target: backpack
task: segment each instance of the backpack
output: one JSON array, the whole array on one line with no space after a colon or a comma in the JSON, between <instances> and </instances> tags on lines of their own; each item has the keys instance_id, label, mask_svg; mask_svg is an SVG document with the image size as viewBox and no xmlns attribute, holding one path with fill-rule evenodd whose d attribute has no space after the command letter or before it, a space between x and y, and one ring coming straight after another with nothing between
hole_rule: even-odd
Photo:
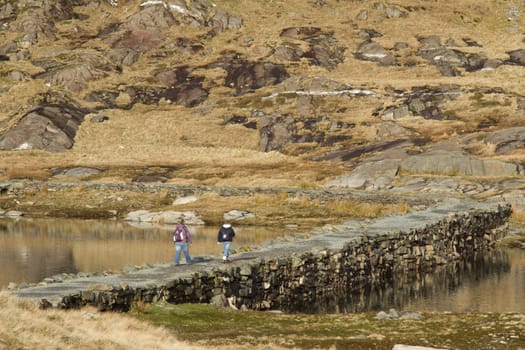
<instances>
[{"instance_id":1,"label":"backpack","mask_svg":"<svg viewBox=\"0 0 525 350\"><path fill-rule=\"evenodd\" d=\"M222 227L220 231L221 231L220 233L222 236L222 241L232 241L234 234L234 232L232 228L230 227L226 228Z\"/></svg>"},{"instance_id":2,"label":"backpack","mask_svg":"<svg viewBox=\"0 0 525 350\"><path fill-rule=\"evenodd\" d=\"M177 226L173 234L173 240L176 242L183 242L185 237L184 235L185 233L184 227L181 225L177 225Z\"/></svg>"}]
</instances>

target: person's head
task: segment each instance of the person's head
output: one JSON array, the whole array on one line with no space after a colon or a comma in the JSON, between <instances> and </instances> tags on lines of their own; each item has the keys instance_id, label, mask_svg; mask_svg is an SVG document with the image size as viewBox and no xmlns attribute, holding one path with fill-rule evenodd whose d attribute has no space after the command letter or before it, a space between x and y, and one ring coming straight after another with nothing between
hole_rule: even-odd
<instances>
[{"instance_id":1,"label":"person's head","mask_svg":"<svg viewBox=\"0 0 525 350\"><path fill-rule=\"evenodd\" d=\"M184 218L180 218L179 222L180 224L184 224L185 222Z\"/></svg>"}]
</instances>

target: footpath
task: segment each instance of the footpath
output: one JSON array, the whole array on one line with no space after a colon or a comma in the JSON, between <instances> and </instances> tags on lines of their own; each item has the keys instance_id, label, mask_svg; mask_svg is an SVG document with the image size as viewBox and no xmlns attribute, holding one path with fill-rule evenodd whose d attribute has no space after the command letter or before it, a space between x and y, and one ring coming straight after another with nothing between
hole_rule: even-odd
<instances>
[{"instance_id":1,"label":"footpath","mask_svg":"<svg viewBox=\"0 0 525 350\"><path fill-rule=\"evenodd\" d=\"M364 236L371 237L392 233L406 232L435 223L450 215L477 210L497 210L502 202L481 202L463 199L456 200L420 211L412 212L406 215L385 217L374 220L362 221L349 221L339 225L333 225L322 228L315 229L308 238L291 242L271 242L262 248L255 251L237 253L231 256L232 264L223 264L219 259L195 256L193 264L175 266L170 264L156 265L150 268L141 269L127 273L106 275L79 276L56 283L42 283L38 285L10 292L19 299L28 300L40 303L42 307L64 307L64 300L73 296L89 292L100 292L118 289L135 290L161 289L173 285L174 281L179 281L192 278L196 273L211 273L236 269L247 269L263 261L288 258L306 253L314 253L324 251L340 251L346 245L361 241Z\"/></svg>"}]
</instances>

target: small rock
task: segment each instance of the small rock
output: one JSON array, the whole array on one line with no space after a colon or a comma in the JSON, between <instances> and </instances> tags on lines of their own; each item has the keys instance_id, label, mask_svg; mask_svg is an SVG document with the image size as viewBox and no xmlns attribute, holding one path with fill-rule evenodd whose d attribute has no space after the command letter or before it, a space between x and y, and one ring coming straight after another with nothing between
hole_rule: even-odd
<instances>
[{"instance_id":1,"label":"small rock","mask_svg":"<svg viewBox=\"0 0 525 350\"><path fill-rule=\"evenodd\" d=\"M229 305L227 298L223 295L225 294L221 294L213 297L212 298L210 304L220 307L228 307Z\"/></svg>"},{"instance_id":2,"label":"small rock","mask_svg":"<svg viewBox=\"0 0 525 350\"><path fill-rule=\"evenodd\" d=\"M198 197L194 195L190 195L192 196L189 196L178 198L171 204L175 206L177 205L181 205L197 201Z\"/></svg>"},{"instance_id":3,"label":"small rock","mask_svg":"<svg viewBox=\"0 0 525 350\"><path fill-rule=\"evenodd\" d=\"M94 123L99 123L103 122L110 119L105 115L99 114L100 115L96 115L91 118L90 121Z\"/></svg>"},{"instance_id":4,"label":"small rock","mask_svg":"<svg viewBox=\"0 0 525 350\"><path fill-rule=\"evenodd\" d=\"M408 319L412 319L419 320L423 318L423 316L418 312L406 312L401 315L401 319L407 320Z\"/></svg>"},{"instance_id":5,"label":"small rock","mask_svg":"<svg viewBox=\"0 0 525 350\"><path fill-rule=\"evenodd\" d=\"M394 350L445 350L447 349L439 348L435 348L420 346L415 346L407 345L397 344L391 349Z\"/></svg>"},{"instance_id":6,"label":"small rock","mask_svg":"<svg viewBox=\"0 0 525 350\"><path fill-rule=\"evenodd\" d=\"M223 217L225 221L237 221L255 217L255 215L254 214L247 211L237 210L231 210L223 214Z\"/></svg>"}]
</instances>

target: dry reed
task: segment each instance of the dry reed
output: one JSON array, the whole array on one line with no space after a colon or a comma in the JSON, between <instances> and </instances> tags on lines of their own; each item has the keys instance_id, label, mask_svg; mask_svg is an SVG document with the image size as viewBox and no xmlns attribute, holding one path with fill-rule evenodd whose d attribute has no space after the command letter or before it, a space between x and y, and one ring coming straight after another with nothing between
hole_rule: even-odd
<instances>
[{"instance_id":1,"label":"dry reed","mask_svg":"<svg viewBox=\"0 0 525 350\"><path fill-rule=\"evenodd\" d=\"M36 305L29 302L19 303L6 292L0 292L0 349L32 349L36 350L53 349L112 349L167 349L205 349L199 346L180 341L166 329L153 326L123 314L111 313L103 313L91 308L65 311L59 310L39 310Z\"/></svg>"}]
</instances>

